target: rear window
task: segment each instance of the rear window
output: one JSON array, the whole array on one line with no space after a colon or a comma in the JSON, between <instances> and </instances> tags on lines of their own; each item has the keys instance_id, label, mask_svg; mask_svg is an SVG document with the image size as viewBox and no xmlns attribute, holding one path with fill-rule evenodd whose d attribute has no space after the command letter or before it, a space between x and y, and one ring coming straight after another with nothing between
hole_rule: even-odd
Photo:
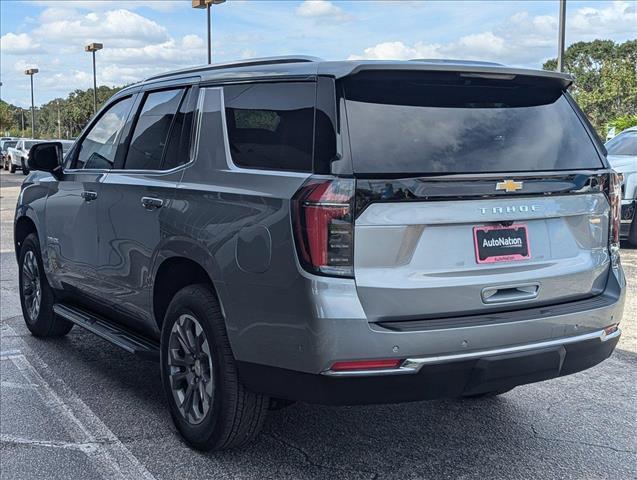
<instances>
[{"instance_id":1,"label":"rear window","mask_svg":"<svg viewBox=\"0 0 637 480\"><path fill-rule=\"evenodd\" d=\"M633 132L622 133L611 140L606 144L607 151L609 155L622 155L637 156L637 131Z\"/></svg>"},{"instance_id":2,"label":"rear window","mask_svg":"<svg viewBox=\"0 0 637 480\"><path fill-rule=\"evenodd\" d=\"M364 72L343 80L354 171L358 173L421 174L508 172L598 168L603 166L592 141L568 100L557 88L542 81L510 78L489 78L444 72Z\"/></svg>"},{"instance_id":3,"label":"rear window","mask_svg":"<svg viewBox=\"0 0 637 480\"><path fill-rule=\"evenodd\" d=\"M228 86L224 87L226 118L232 160L239 166L249 168L300 171L312 171L315 84L308 82L286 82Z\"/></svg>"}]
</instances>

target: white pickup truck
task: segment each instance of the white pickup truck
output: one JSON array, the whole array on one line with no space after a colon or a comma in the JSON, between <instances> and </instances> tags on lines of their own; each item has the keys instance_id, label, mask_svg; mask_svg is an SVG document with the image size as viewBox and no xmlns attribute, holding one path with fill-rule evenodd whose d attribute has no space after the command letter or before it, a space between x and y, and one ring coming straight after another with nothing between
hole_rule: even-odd
<instances>
[{"instance_id":1,"label":"white pickup truck","mask_svg":"<svg viewBox=\"0 0 637 480\"><path fill-rule=\"evenodd\" d=\"M30 139L19 139L15 147L8 147L7 152L10 172L14 174L17 169L21 169L24 175L29 173L27 161L30 148L35 144L38 143L38 140Z\"/></svg>"},{"instance_id":2,"label":"white pickup truck","mask_svg":"<svg viewBox=\"0 0 637 480\"><path fill-rule=\"evenodd\" d=\"M632 127L623 131L605 144L608 152L608 160L612 168L623 175L622 192L621 229L621 233L633 247L637 247L637 127Z\"/></svg>"}]
</instances>

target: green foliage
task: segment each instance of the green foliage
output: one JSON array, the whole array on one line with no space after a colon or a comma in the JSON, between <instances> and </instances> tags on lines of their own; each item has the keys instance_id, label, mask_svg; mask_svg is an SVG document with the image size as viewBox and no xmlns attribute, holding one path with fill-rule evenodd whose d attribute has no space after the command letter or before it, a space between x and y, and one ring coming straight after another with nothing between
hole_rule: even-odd
<instances>
[{"instance_id":1,"label":"green foliage","mask_svg":"<svg viewBox=\"0 0 637 480\"><path fill-rule=\"evenodd\" d=\"M608 124L608 128L615 128L617 134L618 133L630 127L637 126L637 115L627 115L616 118Z\"/></svg>"},{"instance_id":2,"label":"green foliage","mask_svg":"<svg viewBox=\"0 0 637 480\"><path fill-rule=\"evenodd\" d=\"M83 90L77 89L69 94L67 98L58 98L36 108L35 116L36 124L36 137L44 139L55 138L73 138L78 135L94 114L93 99L93 89ZM3 135L7 131L11 136L31 137L31 114L30 109L21 109L12 105L0 102L0 118L2 122L0 131ZM123 87L112 88L100 85L97 90L97 106L98 110L104 102ZM22 122L22 111L24 112L25 130L21 130ZM58 128L58 111L59 113L59 131Z\"/></svg>"},{"instance_id":3,"label":"green foliage","mask_svg":"<svg viewBox=\"0 0 637 480\"><path fill-rule=\"evenodd\" d=\"M15 120L14 120L10 105L4 101L0 101L0 134L4 135L5 132L9 132L11 129L15 127Z\"/></svg>"},{"instance_id":4,"label":"green foliage","mask_svg":"<svg viewBox=\"0 0 637 480\"><path fill-rule=\"evenodd\" d=\"M565 52L564 61L564 71L574 76L575 83L571 91L574 98L593 124L602 138L606 135L607 127L614 121L624 117L634 117L637 113L637 40L631 40L619 45L610 40L597 40L590 42L580 42L570 45ZM556 70L557 59L550 59L542 66L546 70Z\"/></svg>"}]
</instances>

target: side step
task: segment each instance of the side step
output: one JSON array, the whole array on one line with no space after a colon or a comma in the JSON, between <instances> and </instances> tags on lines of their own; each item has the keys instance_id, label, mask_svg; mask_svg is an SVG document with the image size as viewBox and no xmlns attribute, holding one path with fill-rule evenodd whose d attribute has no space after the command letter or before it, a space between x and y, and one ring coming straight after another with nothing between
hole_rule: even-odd
<instances>
[{"instance_id":1,"label":"side step","mask_svg":"<svg viewBox=\"0 0 637 480\"><path fill-rule=\"evenodd\" d=\"M53 307L54 312L58 315L110 342L115 345L130 353L139 355L145 358L159 360L159 344L153 341L131 332L116 324L104 318L77 307L56 303Z\"/></svg>"}]
</instances>

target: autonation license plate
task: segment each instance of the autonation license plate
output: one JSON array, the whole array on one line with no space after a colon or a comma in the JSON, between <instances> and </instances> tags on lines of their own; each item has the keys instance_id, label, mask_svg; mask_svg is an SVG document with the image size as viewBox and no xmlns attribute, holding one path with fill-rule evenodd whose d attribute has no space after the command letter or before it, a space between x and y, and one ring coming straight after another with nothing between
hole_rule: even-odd
<instances>
[{"instance_id":1,"label":"autonation license plate","mask_svg":"<svg viewBox=\"0 0 637 480\"><path fill-rule=\"evenodd\" d=\"M477 263L487 263L517 261L530 258L530 253L527 229L527 226L523 224L514 224L510 226L490 226L474 227L474 238L476 257Z\"/></svg>"}]
</instances>

